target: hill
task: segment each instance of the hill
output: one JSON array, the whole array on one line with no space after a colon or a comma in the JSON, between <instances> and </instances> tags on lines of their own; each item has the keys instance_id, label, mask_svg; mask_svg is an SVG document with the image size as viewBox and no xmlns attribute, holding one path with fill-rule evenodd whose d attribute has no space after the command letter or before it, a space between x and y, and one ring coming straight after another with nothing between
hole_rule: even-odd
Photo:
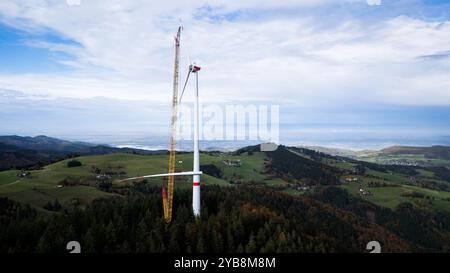
<instances>
[{"instance_id":1,"label":"hill","mask_svg":"<svg viewBox=\"0 0 450 273\"><path fill-rule=\"evenodd\" d=\"M379 150L353 150L337 148L333 148L318 146L306 146L302 148L304 148L320 152L331 155L363 160L366 159L380 158L384 156L389 156L393 157L398 156L408 156L414 155L423 156L423 158L432 159L437 159L450 160L450 147L446 146L442 146L438 145L429 147L425 147L403 146L398 145L389 147Z\"/></svg>"},{"instance_id":2,"label":"hill","mask_svg":"<svg viewBox=\"0 0 450 273\"><path fill-rule=\"evenodd\" d=\"M0 143L0 170L20 169L33 167L34 168L38 168L63 159L70 155L70 153L56 151L34 150L22 148L16 146Z\"/></svg>"},{"instance_id":3,"label":"hill","mask_svg":"<svg viewBox=\"0 0 450 273\"><path fill-rule=\"evenodd\" d=\"M278 245L257 245L258 251L276 250L291 251L356 251L360 249L364 240L379 233L381 238L389 238L403 247L388 247L393 251L443 251L449 244L450 180L445 179L448 169L437 169L433 167L382 165L339 156L335 156L303 148L281 146L274 152L260 152L259 146L249 146L232 153L218 152L201 152L202 183L205 189L213 189L216 194L202 192L207 224L192 224L194 229L204 228L208 230L205 240L226 240L228 231L220 229L213 232L215 226L227 226L217 219L223 213L233 213L221 207L230 204L239 204L240 210L272 216L264 220L252 216L247 221L242 214L238 214L237 226L253 226L242 237L238 237L243 246L233 245L233 251L245 251L247 246L254 250L253 241L261 233L272 231L272 227L265 231L262 227L271 218L278 219L274 228L283 231L283 236L301 241L287 247ZM91 213L96 214L95 204L106 204L101 206L111 213L116 205L118 211L125 206L140 208L143 201L152 213L148 221L156 222L161 220L160 186L163 179L150 179L139 182L121 183L118 179L148 174L165 172L167 168L167 154L112 153L103 155L79 156L75 158L82 166L69 168L67 163L73 159L66 159L48 165L40 169L27 172L12 170L0 172L0 196L27 205L38 215L56 215L55 226L59 220L69 224L66 228L73 229L75 224L60 219L71 219L73 211L88 218ZM187 244L171 242L168 238L188 231L174 227L161 240L150 242L143 248L137 248L133 239L117 242L115 252L128 245L128 251L150 250L168 252L171 245L184 251L189 249ZM177 178L176 183L176 204L183 204L188 212L191 187L190 178ZM177 171L186 171L192 169L192 153L179 153L177 157ZM77 235L87 243L92 233L101 234L88 225ZM350 243L323 227L323 223L334 227L352 238ZM310 247L308 242L323 242L319 248ZM35 241L33 249L49 249L48 246L41 246ZM224 198L222 203L214 203L210 198ZM209 252L212 246L194 246ZM92 251L103 251L105 246L95 246ZM179 221L191 221L189 215L184 215ZM45 219L44 224L51 225L53 220ZM135 222L130 228L136 233ZM316 210L324 210L324 214L317 214ZM45 232L45 226L35 232ZM311 231L315 229L323 231L319 234ZM301 232L309 235L305 237L297 235ZM161 228L156 225L144 229ZM142 219L145 214L141 214L135 219ZM264 237L265 243L270 241L269 237ZM110 229L106 221L105 228ZM342 243L342 248L336 246ZM299 212L296 207L302 208Z\"/></svg>"},{"instance_id":4,"label":"hill","mask_svg":"<svg viewBox=\"0 0 450 273\"><path fill-rule=\"evenodd\" d=\"M339 184L339 177L344 173L337 168L322 163L321 160L325 155L310 150L293 148L289 149L284 146L279 146L277 150L266 153L269 159L269 163L267 166L268 171L274 173L280 177L291 177L302 182L307 185L335 185Z\"/></svg>"},{"instance_id":5,"label":"hill","mask_svg":"<svg viewBox=\"0 0 450 273\"><path fill-rule=\"evenodd\" d=\"M319 146L305 146L303 147L297 147L299 148L303 148L323 153L330 155L337 156L347 157L352 158L356 158L362 153L368 153L373 151L355 151L348 149L338 148L334 148Z\"/></svg>"},{"instance_id":6,"label":"hill","mask_svg":"<svg viewBox=\"0 0 450 273\"><path fill-rule=\"evenodd\" d=\"M153 154L162 154L167 151L150 151L138 149L126 148L118 148L102 145L98 145L81 142L72 142L44 136L29 137L13 136L0 136L0 171L4 170L30 168L34 169L68 158L81 155L99 155L116 153Z\"/></svg>"},{"instance_id":7,"label":"hill","mask_svg":"<svg viewBox=\"0 0 450 273\"><path fill-rule=\"evenodd\" d=\"M376 224L372 224L353 213L318 202L306 197L293 197L285 194L275 193L264 188L242 187L234 188L204 187L202 191L204 212L199 222L195 220L190 210L191 191L187 190L175 191L175 212L173 221L168 227L162 220L159 188L150 188L146 195L141 195L137 192L130 197L98 200L83 210L71 210L64 213L40 218L34 209L24 206L16 205L8 200L0 199L0 211L5 219L0 226L0 252L65 252L65 243L76 238L83 247L83 252L90 253L115 252L173 252L196 253L267 253L314 252L318 253L333 252L363 252L367 242L375 238L382 243L385 252L410 252L413 248L406 241L385 228ZM26 238L20 237L26 234Z\"/></svg>"},{"instance_id":8,"label":"hill","mask_svg":"<svg viewBox=\"0 0 450 273\"><path fill-rule=\"evenodd\" d=\"M433 167L446 167L450 166L450 147L446 146L419 147L403 146L393 146L382 150L364 154L359 154L356 159L369 162L373 162L378 164L410 166Z\"/></svg>"},{"instance_id":9,"label":"hill","mask_svg":"<svg viewBox=\"0 0 450 273\"><path fill-rule=\"evenodd\" d=\"M40 136L32 137L27 136L25 137L13 135L11 136L0 136L0 143L28 150L46 151L67 152L77 153L96 145L80 142L72 142L58 139L41 135Z\"/></svg>"},{"instance_id":10,"label":"hill","mask_svg":"<svg viewBox=\"0 0 450 273\"><path fill-rule=\"evenodd\" d=\"M446 146L419 147L399 146L395 146L384 149L379 152L384 155L398 155L403 154L422 155L426 158L435 159L443 159L450 160L450 147Z\"/></svg>"},{"instance_id":11,"label":"hill","mask_svg":"<svg viewBox=\"0 0 450 273\"><path fill-rule=\"evenodd\" d=\"M203 179L206 184L227 185L236 185L247 184L264 185L294 195L307 194L325 186L336 185L346 189L352 194L381 206L395 209L401 202L410 202L417 206L450 210L450 170L444 167L424 167L383 165L336 156L332 156L303 148L280 146L275 152L260 152L258 146L249 146L233 153L209 152L201 154L202 169L205 174ZM167 158L166 154L144 155L129 153L119 153L93 156L83 156L76 158L82 163L82 167L72 168L67 167L68 158L36 170L32 170L24 178L22 172L11 170L0 173L0 196L7 196L22 202L28 202L41 208L48 202L52 201L63 193L60 201L69 204L73 198L83 197L76 191L89 192L93 196L103 196L107 187L107 193L122 194L126 187L115 183L114 180L154 173L161 173L166 171ZM177 169L186 171L192 168L192 159L189 153L177 154ZM80 198L81 205L86 205L91 199ZM149 180L154 186L161 183L160 179ZM228 166L227 162L239 162L239 166ZM179 187L190 186L184 183L179 183ZM365 195L361 196L360 188L364 190ZM25 153L27 157L34 153Z\"/></svg>"}]
</instances>

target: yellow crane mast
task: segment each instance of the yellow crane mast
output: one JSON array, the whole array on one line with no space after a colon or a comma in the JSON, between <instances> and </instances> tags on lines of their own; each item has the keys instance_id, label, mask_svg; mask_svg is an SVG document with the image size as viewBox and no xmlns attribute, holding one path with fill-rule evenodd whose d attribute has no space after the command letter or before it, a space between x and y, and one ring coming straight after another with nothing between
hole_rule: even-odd
<instances>
[{"instance_id":1,"label":"yellow crane mast","mask_svg":"<svg viewBox=\"0 0 450 273\"><path fill-rule=\"evenodd\" d=\"M176 149L176 134L177 126L178 104L178 97L179 75L179 67L180 45L180 38L182 27L180 26L175 37L175 59L174 66L173 89L172 105L171 126L170 146L169 150L168 173L175 173ZM175 176L168 176L167 181L167 191L163 182L162 192L163 204L164 218L167 223L171 222L172 218L173 198L174 184Z\"/></svg>"}]
</instances>

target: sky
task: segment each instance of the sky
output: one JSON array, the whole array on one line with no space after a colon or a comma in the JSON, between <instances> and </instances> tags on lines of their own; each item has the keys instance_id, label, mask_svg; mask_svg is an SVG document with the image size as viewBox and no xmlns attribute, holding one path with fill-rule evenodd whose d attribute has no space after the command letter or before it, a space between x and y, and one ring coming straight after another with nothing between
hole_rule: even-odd
<instances>
[{"instance_id":1,"label":"sky","mask_svg":"<svg viewBox=\"0 0 450 273\"><path fill-rule=\"evenodd\" d=\"M210 1L78 0L27 0L19 1L1 0L0 5L0 135L47 135L79 140L96 140L104 142L148 137L168 139L173 68L173 37L179 24L184 26L181 39L181 80L185 77L188 64L194 61L202 66L200 77L202 103L208 105L278 105L280 110L280 139L282 143L304 145L323 145L350 148L362 148L400 144L423 145L450 144L450 0L245 0L237 1L215 0ZM192 103L192 95L186 94L185 104Z\"/></svg>"}]
</instances>

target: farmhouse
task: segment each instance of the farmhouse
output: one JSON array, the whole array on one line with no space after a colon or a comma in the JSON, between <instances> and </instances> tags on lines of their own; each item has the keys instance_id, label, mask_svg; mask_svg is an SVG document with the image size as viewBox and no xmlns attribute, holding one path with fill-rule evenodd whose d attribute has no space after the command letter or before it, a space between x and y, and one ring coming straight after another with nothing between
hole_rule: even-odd
<instances>
[{"instance_id":1,"label":"farmhouse","mask_svg":"<svg viewBox=\"0 0 450 273\"><path fill-rule=\"evenodd\" d=\"M31 173L27 171L22 171L16 175L21 178L29 176Z\"/></svg>"},{"instance_id":2,"label":"farmhouse","mask_svg":"<svg viewBox=\"0 0 450 273\"><path fill-rule=\"evenodd\" d=\"M241 160L223 160L223 162L226 166L233 167L241 167L242 163L241 165Z\"/></svg>"},{"instance_id":3,"label":"farmhouse","mask_svg":"<svg viewBox=\"0 0 450 273\"><path fill-rule=\"evenodd\" d=\"M362 196L369 196L373 194L371 192L366 190L361 187L359 189L359 194Z\"/></svg>"},{"instance_id":4,"label":"farmhouse","mask_svg":"<svg viewBox=\"0 0 450 273\"><path fill-rule=\"evenodd\" d=\"M351 178L353 177L348 177L344 180L347 182L357 182L359 179L355 177Z\"/></svg>"}]
</instances>

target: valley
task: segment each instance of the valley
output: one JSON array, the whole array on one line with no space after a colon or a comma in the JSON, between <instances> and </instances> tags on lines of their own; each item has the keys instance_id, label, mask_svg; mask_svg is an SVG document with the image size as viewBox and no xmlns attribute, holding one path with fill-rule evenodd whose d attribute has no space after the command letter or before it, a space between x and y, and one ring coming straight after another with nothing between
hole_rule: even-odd
<instances>
[{"instance_id":1,"label":"valley","mask_svg":"<svg viewBox=\"0 0 450 273\"><path fill-rule=\"evenodd\" d=\"M386 168L381 165L318 153L311 150L282 146L278 152L258 152L258 146L252 146L233 152L210 152L201 154L202 167L212 166L218 170L214 174L204 170L205 174L202 178L203 185L236 186L244 184L261 185L294 195L300 195L316 191L321 187L334 185L345 189L352 195L380 206L392 209L405 201L423 207L450 210L450 181L446 180L432 168L408 166L390 166ZM66 165L71 159L66 159L46 166L39 170L30 170L28 176L20 177L21 171L13 170L0 172L0 195L21 202L27 203L39 208L56 199L62 204L68 206L73 203L84 206L96 198L119 195L136 182L116 182L120 179L154 173L161 173L165 171L168 159L167 155L141 155L126 153L75 157L83 166L70 168ZM189 171L192 167L192 157L190 153L182 153L177 156L177 171ZM189 178L177 178L176 188L191 188ZM161 179L152 178L145 181L148 185L157 186L161 185ZM241 166L230 166L225 163L229 161L241 161ZM279 160L290 162L280 168ZM122 174L118 175L114 170L120 170ZM363 190L369 194L362 194Z\"/></svg>"}]
</instances>

